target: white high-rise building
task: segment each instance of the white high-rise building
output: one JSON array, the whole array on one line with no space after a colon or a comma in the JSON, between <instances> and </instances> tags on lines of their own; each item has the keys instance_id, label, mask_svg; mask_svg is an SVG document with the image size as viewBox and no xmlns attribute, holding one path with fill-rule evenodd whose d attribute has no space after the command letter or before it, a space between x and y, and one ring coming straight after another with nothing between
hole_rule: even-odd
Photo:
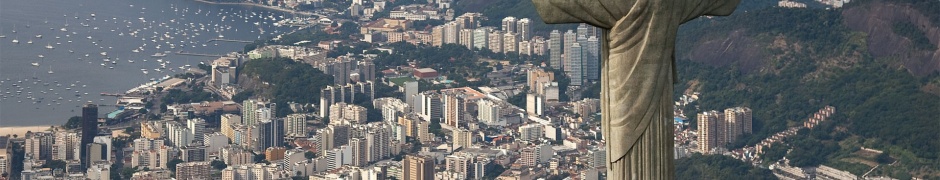
<instances>
[{"instance_id":1,"label":"white high-rise building","mask_svg":"<svg viewBox=\"0 0 940 180\"><path fill-rule=\"evenodd\" d=\"M465 129L459 128L457 130L453 131L453 147L456 148L458 147L469 148L472 146L473 140L473 135L471 131Z\"/></svg>"},{"instance_id":2,"label":"white high-rise building","mask_svg":"<svg viewBox=\"0 0 940 180\"><path fill-rule=\"evenodd\" d=\"M418 94L419 92L419 83L416 81L409 81L404 83L405 91L404 89L405 102L413 107L415 107L415 99L414 95Z\"/></svg>"},{"instance_id":3,"label":"white high-rise building","mask_svg":"<svg viewBox=\"0 0 940 180\"><path fill-rule=\"evenodd\" d=\"M206 124L205 120L200 118L197 118L193 119L189 119L187 122L187 127L190 131L192 139L193 140L197 140L198 145L201 145L203 138L204 140L204 135L206 132L205 128Z\"/></svg>"},{"instance_id":4,"label":"white high-rise building","mask_svg":"<svg viewBox=\"0 0 940 180\"><path fill-rule=\"evenodd\" d=\"M502 31L506 32L507 33L516 33L517 21L515 17L510 16L505 18L502 21Z\"/></svg>"},{"instance_id":5,"label":"white high-rise building","mask_svg":"<svg viewBox=\"0 0 940 180\"><path fill-rule=\"evenodd\" d=\"M178 122L171 121L166 123L167 129L167 134L168 132L167 138L171 144L175 147L183 147L189 144L193 140L193 136L192 131L186 126Z\"/></svg>"},{"instance_id":6,"label":"white high-rise building","mask_svg":"<svg viewBox=\"0 0 940 180\"><path fill-rule=\"evenodd\" d=\"M526 18L521 18L517 23L516 29L517 27L517 32L523 40L529 40L532 36L531 24L530 19Z\"/></svg>"},{"instance_id":7,"label":"white high-rise building","mask_svg":"<svg viewBox=\"0 0 940 180\"><path fill-rule=\"evenodd\" d=\"M553 30L550 34L549 45L549 50L550 58L549 65L554 69L563 69L563 62L562 58L563 50L562 51L563 46L563 42L561 33L557 30Z\"/></svg>"},{"instance_id":8,"label":"white high-rise building","mask_svg":"<svg viewBox=\"0 0 940 180\"><path fill-rule=\"evenodd\" d=\"M587 39L586 44L584 47L585 50L583 51L586 56L584 63L586 67L585 70L585 79L590 80L600 80L600 61L601 61L599 56L600 52L598 38L594 36L592 36Z\"/></svg>"},{"instance_id":9,"label":"white high-rise building","mask_svg":"<svg viewBox=\"0 0 940 180\"><path fill-rule=\"evenodd\" d=\"M479 49L487 49L488 45L487 41L489 36L489 32L493 29L489 28L483 27L482 28L478 28L473 31L473 38L474 42L473 43L473 47Z\"/></svg>"},{"instance_id":10,"label":"white high-rise building","mask_svg":"<svg viewBox=\"0 0 940 180\"><path fill-rule=\"evenodd\" d=\"M500 113L500 107L497 103L490 100L485 99L481 99L477 101L478 111L478 119L482 122L489 124L493 124L499 121Z\"/></svg>"},{"instance_id":11,"label":"white high-rise building","mask_svg":"<svg viewBox=\"0 0 940 180\"><path fill-rule=\"evenodd\" d=\"M581 86L583 83L583 76L584 78L583 69L583 53L582 55L583 50L580 43L575 42L577 43L573 43L569 50L571 50L566 55L568 58L568 63L566 66L565 71L569 77L570 81L570 85L575 86Z\"/></svg>"},{"instance_id":12,"label":"white high-rise building","mask_svg":"<svg viewBox=\"0 0 940 180\"><path fill-rule=\"evenodd\" d=\"M577 43L576 39L577 37L575 32L571 30L568 30L568 31L564 33L563 38L564 38L563 42L564 62L561 63L563 63L565 67L561 68L567 71L568 69L569 62L572 57L571 52L572 54L572 51L571 46L575 43Z\"/></svg>"},{"instance_id":13,"label":"white high-rise building","mask_svg":"<svg viewBox=\"0 0 940 180\"><path fill-rule=\"evenodd\" d=\"M271 119L275 117L274 110L276 110L276 104L263 100L249 99L242 102L242 124L249 126L253 125L262 119ZM260 115L258 109L266 108L268 110L262 110Z\"/></svg>"},{"instance_id":14,"label":"white high-rise building","mask_svg":"<svg viewBox=\"0 0 940 180\"><path fill-rule=\"evenodd\" d=\"M578 27L576 29L577 36L582 36L586 37L590 36L589 33L589 27L591 26L585 23L580 23Z\"/></svg>"},{"instance_id":15,"label":"white high-rise building","mask_svg":"<svg viewBox=\"0 0 940 180\"><path fill-rule=\"evenodd\" d=\"M544 130L541 124L534 123L532 124L527 124L519 127L520 136L519 139L525 141L535 141L543 137Z\"/></svg>"},{"instance_id":16,"label":"white high-rise building","mask_svg":"<svg viewBox=\"0 0 940 180\"><path fill-rule=\"evenodd\" d=\"M473 30L474 29L460 29L459 32L459 43L460 45L472 50L474 45Z\"/></svg>"},{"instance_id":17,"label":"white high-rise building","mask_svg":"<svg viewBox=\"0 0 940 180\"><path fill-rule=\"evenodd\" d=\"M298 113L288 115L285 119L285 135L295 137L307 137L306 120L306 115Z\"/></svg>"},{"instance_id":18,"label":"white high-rise building","mask_svg":"<svg viewBox=\"0 0 940 180\"><path fill-rule=\"evenodd\" d=\"M504 47L503 50L504 53L517 52L518 52L518 48L519 36L515 33L505 33L503 37L503 42L502 42Z\"/></svg>"},{"instance_id":19,"label":"white high-rise building","mask_svg":"<svg viewBox=\"0 0 940 180\"><path fill-rule=\"evenodd\" d=\"M503 53L503 39L504 39L503 35L504 35L503 31L500 31L496 30L498 31L493 31L489 33L488 44L488 49L495 53Z\"/></svg>"},{"instance_id":20,"label":"white high-rise building","mask_svg":"<svg viewBox=\"0 0 940 180\"><path fill-rule=\"evenodd\" d=\"M459 43L459 37L460 29L461 29L458 24L458 23L452 21L445 24L444 23L443 43L446 44L454 44Z\"/></svg>"}]
</instances>

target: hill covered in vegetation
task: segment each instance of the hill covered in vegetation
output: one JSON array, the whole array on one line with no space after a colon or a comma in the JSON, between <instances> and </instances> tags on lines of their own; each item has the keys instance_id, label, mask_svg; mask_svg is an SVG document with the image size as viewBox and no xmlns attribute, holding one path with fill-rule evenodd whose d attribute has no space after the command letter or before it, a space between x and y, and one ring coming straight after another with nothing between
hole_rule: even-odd
<instances>
[{"instance_id":1,"label":"hill covered in vegetation","mask_svg":"<svg viewBox=\"0 0 940 180\"><path fill-rule=\"evenodd\" d=\"M701 18L682 26L677 44L677 65L680 81L676 88L676 95L689 91L701 92L700 100L690 109L689 115L706 110L719 110L736 106L747 106L754 110L754 134L730 145L731 148L755 144L772 134L793 126L799 126L811 114L826 105L836 106L837 110L829 125L802 132L811 134L797 136L785 141L784 145L800 154L787 156L798 165L810 166L823 164L842 169L866 169L882 164L872 175L940 178L940 140L940 132L936 131L940 126L940 90L940 52L937 48L940 43L940 24L935 17L940 6L940 2L919 2L866 0L854 2L839 10L769 8L737 12L729 17ZM895 159L898 163L861 160L854 152L862 147L884 150L890 159Z\"/></svg>"}]
</instances>

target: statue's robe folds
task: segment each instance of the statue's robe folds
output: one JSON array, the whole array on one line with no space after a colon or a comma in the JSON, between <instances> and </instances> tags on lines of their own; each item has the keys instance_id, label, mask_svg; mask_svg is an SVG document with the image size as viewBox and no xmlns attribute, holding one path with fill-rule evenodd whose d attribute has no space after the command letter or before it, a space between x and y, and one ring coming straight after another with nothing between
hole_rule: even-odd
<instances>
[{"instance_id":1,"label":"statue's robe folds","mask_svg":"<svg viewBox=\"0 0 940 180\"><path fill-rule=\"evenodd\" d=\"M676 33L680 24L704 15L728 15L733 12L740 0L533 0L539 14L546 23L587 23L605 30L602 39L601 90L602 131L607 143L607 167L609 179L674 179L673 107L672 103L673 85L675 78L674 54Z\"/></svg>"}]
</instances>

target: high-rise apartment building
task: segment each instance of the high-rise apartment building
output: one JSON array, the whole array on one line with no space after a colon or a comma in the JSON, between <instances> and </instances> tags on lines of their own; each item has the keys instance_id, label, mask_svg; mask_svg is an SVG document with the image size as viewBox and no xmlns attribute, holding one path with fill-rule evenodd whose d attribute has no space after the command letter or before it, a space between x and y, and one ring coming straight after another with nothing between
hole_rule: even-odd
<instances>
[{"instance_id":1,"label":"high-rise apartment building","mask_svg":"<svg viewBox=\"0 0 940 180\"><path fill-rule=\"evenodd\" d=\"M567 50L570 50L566 54L567 59L568 59L565 70L570 80L570 85L575 86L580 86L584 83L583 76L584 78L583 67L584 69L583 62L583 51L582 46L576 42L571 44L571 47Z\"/></svg>"},{"instance_id":2,"label":"high-rise apartment building","mask_svg":"<svg viewBox=\"0 0 940 180\"><path fill-rule=\"evenodd\" d=\"M531 20L527 18L522 18L517 22L516 29L517 32L523 40L528 40L532 37Z\"/></svg>"},{"instance_id":3,"label":"high-rise apartment building","mask_svg":"<svg viewBox=\"0 0 940 180\"><path fill-rule=\"evenodd\" d=\"M492 28L488 28L482 27L484 28L478 28L474 30L473 31L473 47L479 49L487 49L488 47L488 43L487 43L489 32L492 31Z\"/></svg>"},{"instance_id":4,"label":"high-rise apartment building","mask_svg":"<svg viewBox=\"0 0 940 180\"><path fill-rule=\"evenodd\" d=\"M502 21L502 31L506 32L507 33L516 33L517 21L515 17L509 16L510 17L505 17Z\"/></svg>"},{"instance_id":5,"label":"high-rise apartment building","mask_svg":"<svg viewBox=\"0 0 940 180\"><path fill-rule=\"evenodd\" d=\"M739 136L743 134L752 134L752 112L750 108L746 107L735 107L733 108L729 108L724 111L725 113L726 122L732 123L732 131L734 131L735 135Z\"/></svg>"},{"instance_id":6,"label":"high-rise apartment building","mask_svg":"<svg viewBox=\"0 0 940 180\"><path fill-rule=\"evenodd\" d=\"M93 104L85 104L82 109L82 127L80 145L80 152L81 168L82 170L86 169L86 165L90 163L89 158L87 157L85 145L93 143L93 139L98 133L98 110L97 105Z\"/></svg>"},{"instance_id":7,"label":"high-rise apartment building","mask_svg":"<svg viewBox=\"0 0 940 180\"><path fill-rule=\"evenodd\" d=\"M586 67L585 68L585 78L583 79L590 80L600 80L600 62L601 60L599 56L600 52L598 38L594 36L590 36L586 42L586 46L583 45L585 57L584 63Z\"/></svg>"},{"instance_id":8,"label":"high-rise apartment building","mask_svg":"<svg viewBox=\"0 0 940 180\"><path fill-rule=\"evenodd\" d=\"M433 180L434 174L434 160L430 157L418 155L406 155L404 162L404 179L409 180Z\"/></svg>"},{"instance_id":9,"label":"high-rise apartment building","mask_svg":"<svg viewBox=\"0 0 940 180\"><path fill-rule=\"evenodd\" d=\"M714 148L718 147L724 144L721 138L723 133L719 124L720 122L724 120L724 115L715 111L708 111L697 114L698 138L698 143L699 151L707 154L709 152Z\"/></svg>"},{"instance_id":10,"label":"high-rise apartment building","mask_svg":"<svg viewBox=\"0 0 940 180\"><path fill-rule=\"evenodd\" d=\"M432 41L431 45L436 47L440 47L443 43L444 31L444 26L442 25L438 26L433 27L431 33Z\"/></svg>"},{"instance_id":11,"label":"high-rise apartment building","mask_svg":"<svg viewBox=\"0 0 940 180\"><path fill-rule=\"evenodd\" d=\"M571 30L569 30L563 34L563 51L564 55L563 60L564 67L562 69L568 70L568 65L570 65L569 60L573 57L571 54L572 51L571 46L575 43L577 43L577 36L575 32Z\"/></svg>"},{"instance_id":12,"label":"high-rise apartment building","mask_svg":"<svg viewBox=\"0 0 940 180\"><path fill-rule=\"evenodd\" d=\"M482 122L489 124L495 123L499 121L500 113L500 108L499 104L493 101L486 99L481 99L477 101L478 110L478 114L477 118Z\"/></svg>"},{"instance_id":13,"label":"high-rise apartment building","mask_svg":"<svg viewBox=\"0 0 940 180\"><path fill-rule=\"evenodd\" d=\"M288 115L285 119L285 135L293 137L307 137L306 120L306 114L296 113Z\"/></svg>"},{"instance_id":14,"label":"high-rise apartment building","mask_svg":"<svg viewBox=\"0 0 940 180\"><path fill-rule=\"evenodd\" d=\"M488 45L488 49L495 53L504 53L503 49L504 45L503 41L504 37L504 32L499 30L494 30L496 31L491 31L489 34L487 45Z\"/></svg>"},{"instance_id":15,"label":"high-rise apartment building","mask_svg":"<svg viewBox=\"0 0 940 180\"><path fill-rule=\"evenodd\" d=\"M206 132L206 121L203 119L199 118L195 118L193 119L189 119L187 122L187 127L192 135L192 140L197 140L197 145L201 145L203 139Z\"/></svg>"},{"instance_id":16,"label":"high-rise apartment building","mask_svg":"<svg viewBox=\"0 0 940 180\"><path fill-rule=\"evenodd\" d=\"M562 58L563 50L563 41L561 33L557 30L553 30L549 36L549 65L554 69L563 69L563 62Z\"/></svg>"},{"instance_id":17,"label":"high-rise apartment building","mask_svg":"<svg viewBox=\"0 0 940 180\"><path fill-rule=\"evenodd\" d=\"M447 125L454 127L458 127L461 123L465 123L466 119L463 115L467 114L465 107L466 100L466 96L463 94L455 92L442 92L443 108L443 121L440 122Z\"/></svg>"},{"instance_id":18,"label":"high-rise apartment building","mask_svg":"<svg viewBox=\"0 0 940 180\"><path fill-rule=\"evenodd\" d=\"M183 180L195 180L210 179L210 173L211 168L210 166L210 162L206 161L202 161L200 162L187 162L178 164L176 168L176 179Z\"/></svg>"},{"instance_id":19,"label":"high-rise apartment building","mask_svg":"<svg viewBox=\"0 0 940 180\"><path fill-rule=\"evenodd\" d=\"M271 119L277 117L276 112L276 104L262 99L249 99L242 102L242 124L249 126L253 125L257 122L263 119Z\"/></svg>"},{"instance_id":20,"label":"high-rise apartment building","mask_svg":"<svg viewBox=\"0 0 940 180\"><path fill-rule=\"evenodd\" d=\"M518 34L509 32L511 33L505 33L503 36L503 47L502 52L507 53L514 52L518 52L518 48L519 38Z\"/></svg>"},{"instance_id":21,"label":"high-rise apartment building","mask_svg":"<svg viewBox=\"0 0 940 180\"><path fill-rule=\"evenodd\" d=\"M469 148L472 146L473 140L473 135L471 131L465 129L459 128L458 129L453 131L453 147L457 148L458 147Z\"/></svg>"},{"instance_id":22,"label":"high-rise apartment building","mask_svg":"<svg viewBox=\"0 0 940 180\"><path fill-rule=\"evenodd\" d=\"M722 147L727 144L734 142L743 137L743 135L750 134L752 126L752 119L751 110L746 107L736 107L732 108L728 108L722 112L712 110L697 114L698 116L699 150L704 153L710 152L713 148Z\"/></svg>"},{"instance_id":23,"label":"high-rise apartment building","mask_svg":"<svg viewBox=\"0 0 940 180\"><path fill-rule=\"evenodd\" d=\"M474 44L473 29L460 29L459 32L459 43L460 45L472 50L474 46Z\"/></svg>"}]
</instances>

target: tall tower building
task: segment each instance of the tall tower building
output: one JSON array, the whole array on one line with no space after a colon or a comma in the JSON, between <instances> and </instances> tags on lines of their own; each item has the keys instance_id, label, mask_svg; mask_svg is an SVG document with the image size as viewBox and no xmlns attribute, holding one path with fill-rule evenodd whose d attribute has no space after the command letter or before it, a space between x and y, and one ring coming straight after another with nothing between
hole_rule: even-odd
<instances>
[{"instance_id":1,"label":"tall tower building","mask_svg":"<svg viewBox=\"0 0 940 180\"><path fill-rule=\"evenodd\" d=\"M431 34L432 38L432 42L431 45L436 47L440 47L443 44L444 40L443 41L444 33L444 26L442 25L438 26L436 26L432 28Z\"/></svg>"},{"instance_id":2,"label":"tall tower building","mask_svg":"<svg viewBox=\"0 0 940 180\"><path fill-rule=\"evenodd\" d=\"M410 180L432 180L434 176L434 160L430 157L418 155L406 155L404 162L404 174L403 179Z\"/></svg>"},{"instance_id":3,"label":"tall tower building","mask_svg":"<svg viewBox=\"0 0 940 180\"><path fill-rule=\"evenodd\" d=\"M722 130L721 132L720 122L724 120L724 115L716 111L708 111L697 114L698 137L699 149L703 154L707 154L712 149L724 144L724 142L720 139L723 135Z\"/></svg>"},{"instance_id":4,"label":"tall tower building","mask_svg":"<svg viewBox=\"0 0 940 180\"><path fill-rule=\"evenodd\" d=\"M87 164L90 164L89 159L86 152L87 150L85 147L89 144L93 143L94 138L98 133L98 127L97 123L98 117L98 110L97 105L93 104L86 104L82 109L82 131L80 143L80 153L81 169L85 169Z\"/></svg>"},{"instance_id":5,"label":"tall tower building","mask_svg":"<svg viewBox=\"0 0 940 180\"><path fill-rule=\"evenodd\" d=\"M446 44L455 44L459 42L459 29L457 23L452 21L448 23L444 24L444 30L443 39L444 39L443 43Z\"/></svg>"},{"instance_id":6,"label":"tall tower building","mask_svg":"<svg viewBox=\"0 0 940 180\"><path fill-rule=\"evenodd\" d=\"M568 31L564 33L563 38L564 38L563 45L564 59L563 57L564 62L563 63L565 67L561 68L567 70L568 70L568 65L570 65L569 62L573 56L570 54L572 53L571 46L575 43L577 43L577 36L575 32L571 30L568 30Z\"/></svg>"},{"instance_id":7,"label":"tall tower building","mask_svg":"<svg viewBox=\"0 0 940 180\"><path fill-rule=\"evenodd\" d=\"M463 29L459 30L459 43L460 45L472 50L474 46L474 44L473 29Z\"/></svg>"},{"instance_id":8,"label":"tall tower building","mask_svg":"<svg viewBox=\"0 0 940 180\"><path fill-rule=\"evenodd\" d=\"M583 36L587 37L590 36L589 27L591 26L585 23L580 23L576 30L577 36Z\"/></svg>"},{"instance_id":9,"label":"tall tower building","mask_svg":"<svg viewBox=\"0 0 940 180\"><path fill-rule=\"evenodd\" d=\"M189 119L187 122L187 127L192 135L193 136L191 136L193 140L199 140L198 143L202 143L202 141L206 132L205 128L206 124L205 120L200 118L196 118L194 119Z\"/></svg>"},{"instance_id":10,"label":"tall tower building","mask_svg":"<svg viewBox=\"0 0 940 180\"><path fill-rule=\"evenodd\" d=\"M752 117L750 108L745 107L736 107L732 108L729 108L724 111L725 115L725 130L728 137L728 143L733 142L745 134L751 134L752 123Z\"/></svg>"},{"instance_id":11,"label":"tall tower building","mask_svg":"<svg viewBox=\"0 0 940 180\"><path fill-rule=\"evenodd\" d=\"M517 23L516 18L511 16L507 17L502 20L502 30L507 33L516 33Z\"/></svg>"},{"instance_id":12,"label":"tall tower building","mask_svg":"<svg viewBox=\"0 0 940 180\"><path fill-rule=\"evenodd\" d=\"M515 33L506 33L505 35L504 33L503 46L504 46L503 51L504 53L517 52L518 52L518 48L519 36Z\"/></svg>"},{"instance_id":13,"label":"tall tower building","mask_svg":"<svg viewBox=\"0 0 940 180\"><path fill-rule=\"evenodd\" d=\"M583 50L580 43L574 42L569 49L568 53L566 55L568 59L568 63L566 66L565 71L570 79L570 85L577 86L581 86L583 83L583 79L584 75L583 70L584 66L583 65Z\"/></svg>"},{"instance_id":14,"label":"tall tower building","mask_svg":"<svg viewBox=\"0 0 940 180\"><path fill-rule=\"evenodd\" d=\"M473 31L473 47L479 49L486 49L488 48L488 44L487 42L489 33L491 30L491 28L478 28Z\"/></svg>"},{"instance_id":15,"label":"tall tower building","mask_svg":"<svg viewBox=\"0 0 940 180\"><path fill-rule=\"evenodd\" d=\"M472 132L468 130L460 128L456 129L458 130L453 131L453 146L454 148L458 147L469 148L472 146L473 140L472 142L473 137Z\"/></svg>"},{"instance_id":16,"label":"tall tower building","mask_svg":"<svg viewBox=\"0 0 940 180\"><path fill-rule=\"evenodd\" d=\"M367 166L368 162L368 151L369 149L367 145L366 139L362 138L352 138L349 143L351 147L352 151L352 161L351 165L358 167L363 167Z\"/></svg>"},{"instance_id":17,"label":"tall tower building","mask_svg":"<svg viewBox=\"0 0 940 180\"><path fill-rule=\"evenodd\" d=\"M244 101L243 100L242 115L242 124L249 126L254 125L258 121L264 119L271 119L276 117L276 104L264 101L264 100L249 99ZM264 108L268 110L260 110Z\"/></svg>"},{"instance_id":18,"label":"tall tower building","mask_svg":"<svg viewBox=\"0 0 940 180\"><path fill-rule=\"evenodd\" d=\"M594 36L590 36L586 42L586 46L584 46L585 60L584 59L585 69L585 80L600 80L600 60L599 56L600 52L598 38Z\"/></svg>"},{"instance_id":19,"label":"tall tower building","mask_svg":"<svg viewBox=\"0 0 940 180\"><path fill-rule=\"evenodd\" d=\"M288 115L285 119L285 135L296 137L306 137L307 133L306 124L306 115L299 113L295 113L297 114L292 114Z\"/></svg>"},{"instance_id":20,"label":"tall tower building","mask_svg":"<svg viewBox=\"0 0 940 180\"><path fill-rule=\"evenodd\" d=\"M517 22L516 31L517 29L517 34L524 40L529 40L532 36L531 23L530 19L526 18L522 18Z\"/></svg>"},{"instance_id":21,"label":"tall tower building","mask_svg":"<svg viewBox=\"0 0 940 180\"><path fill-rule=\"evenodd\" d=\"M504 39L503 35L504 35L503 31L496 30L498 31L493 31L489 33L488 42L487 42L488 47L492 52L497 53L503 53L503 39Z\"/></svg>"},{"instance_id":22,"label":"tall tower building","mask_svg":"<svg viewBox=\"0 0 940 180\"><path fill-rule=\"evenodd\" d=\"M419 94L421 103L421 108L419 115L421 115L424 120L429 121L433 119L438 119L442 118L443 110L443 106L442 108L443 103L442 98L440 94L435 92L425 92Z\"/></svg>"},{"instance_id":23,"label":"tall tower building","mask_svg":"<svg viewBox=\"0 0 940 180\"><path fill-rule=\"evenodd\" d=\"M261 121L258 123L259 127L259 134L262 134L258 137L262 141L259 143L260 147L254 149L259 152L264 150L270 147L282 147L284 140L284 125L282 119L270 119L272 120Z\"/></svg>"},{"instance_id":24,"label":"tall tower building","mask_svg":"<svg viewBox=\"0 0 940 180\"><path fill-rule=\"evenodd\" d=\"M549 46L550 58L549 65L554 69L560 69L563 67L562 60L562 46L563 42L561 34L558 30L553 30L550 34L550 41Z\"/></svg>"},{"instance_id":25,"label":"tall tower building","mask_svg":"<svg viewBox=\"0 0 940 180\"><path fill-rule=\"evenodd\" d=\"M495 123L499 120L500 114L500 108L498 104L492 101L485 99L481 99L477 101L478 111L478 119L482 122L489 123L487 124Z\"/></svg>"}]
</instances>

